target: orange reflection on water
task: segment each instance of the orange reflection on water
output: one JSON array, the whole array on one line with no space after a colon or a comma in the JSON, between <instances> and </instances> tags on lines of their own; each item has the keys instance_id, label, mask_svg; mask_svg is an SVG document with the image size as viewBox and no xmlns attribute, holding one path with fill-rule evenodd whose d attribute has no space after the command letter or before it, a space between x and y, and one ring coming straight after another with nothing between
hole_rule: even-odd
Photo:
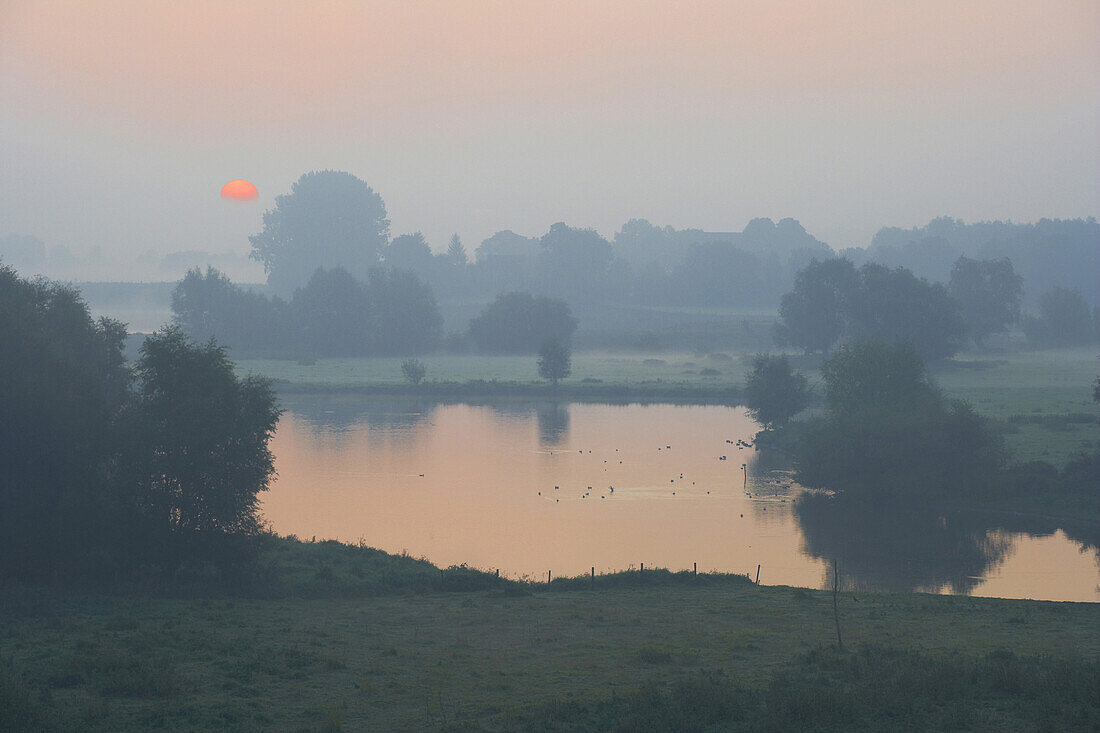
<instances>
[{"instance_id":1,"label":"orange reflection on water","mask_svg":"<svg viewBox=\"0 0 1100 733\"><path fill-rule=\"evenodd\" d=\"M754 463L753 453L725 441L750 440L757 427L741 410L719 407L568 405L495 408L464 405L432 405L419 414L382 414L340 429L326 429L289 411L272 443L279 477L263 500L264 515L278 533L365 543L392 552L404 551L442 565L466 563L517 577L596 572L647 566L754 573L763 564L761 582L812 585L820 583L821 563L800 557L799 536L784 496L763 504L747 496L741 462Z\"/></svg>"},{"instance_id":2,"label":"orange reflection on water","mask_svg":"<svg viewBox=\"0 0 1100 733\"><path fill-rule=\"evenodd\" d=\"M483 405L418 403L414 400L310 397L291 403L271 444L279 476L263 499L263 515L277 533L363 543L394 553L404 551L442 566L464 563L513 577L545 578L548 570L556 577L645 566L755 574L759 563L761 583L819 588L832 583L825 558L841 555L845 585L852 588L951 591L940 579L954 578L954 591L1005 597L1099 601L1097 556L1060 532L1044 537L985 529L971 517L907 523L905 511L862 518L833 507L832 514L807 506L796 519L791 502L798 492L785 469L735 442L750 441L758 426L740 408L633 404L629 406L506 402Z\"/></svg>"}]
</instances>

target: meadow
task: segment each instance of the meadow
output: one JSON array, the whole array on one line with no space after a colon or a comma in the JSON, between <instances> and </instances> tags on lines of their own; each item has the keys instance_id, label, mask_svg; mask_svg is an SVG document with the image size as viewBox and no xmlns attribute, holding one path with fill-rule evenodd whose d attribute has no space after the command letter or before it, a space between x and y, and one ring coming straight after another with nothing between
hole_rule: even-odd
<instances>
[{"instance_id":1,"label":"meadow","mask_svg":"<svg viewBox=\"0 0 1100 733\"><path fill-rule=\"evenodd\" d=\"M259 562L273 583L204 593L205 597L172 598L173 591L112 597L9 587L0 592L0 728L77 730L517 730L712 729L870 726L939 721L942 728L1041 730L1088 730L1100 721L1100 635L1097 605L905 594L840 593L837 606L845 649L838 651L831 593L755 585L745 577L647 571L531 584L503 581L467 568L440 570L421 561L344 545L268 538Z\"/></svg>"},{"instance_id":2,"label":"meadow","mask_svg":"<svg viewBox=\"0 0 1100 733\"><path fill-rule=\"evenodd\" d=\"M414 388L403 379L400 358L319 359L311 365L288 360L239 360L238 372L267 375L283 392L315 392L416 393L447 399L512 394L582 400L671 401L736 404L745 376L751 367L751 352L648 352L578 351L573 355L572 374L555 390L538 378L534 356L435 355L422 358L427 367L426 382ZM993 419L1011 454L1019 461L1044 460L1060 466L1076 454L1095 445L1100 436L1100 404L1092 400L1092 384L1100 369L1095 349L1066 349L1062 350L965 353L930 368L932 376L949 397L968 400L978 412ZM792 355L793 362L809 376L811 384L818 385L817 358Z\"/></svg>"}]
</instances>

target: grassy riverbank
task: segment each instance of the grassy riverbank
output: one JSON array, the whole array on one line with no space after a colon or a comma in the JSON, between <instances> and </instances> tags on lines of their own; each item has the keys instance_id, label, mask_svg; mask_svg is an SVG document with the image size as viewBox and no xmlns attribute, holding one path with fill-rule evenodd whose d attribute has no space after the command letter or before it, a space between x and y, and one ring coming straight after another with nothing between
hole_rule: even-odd
<instances>
[{"instance_id":1,"label":"grassy riverbank","mask_svg":"<svg viewBox=\"0 0 1100 733\"><path fill-rule=\"evenodd\" d=\"M520 585L461 568L441 572L425 562L337 544L270 540L258 563L272 598L214 596L192 599L9 589L0 591L0 715L2 724L89 730L198 729L361 730L501 729L596 730L631 721L648 729L675 729L702 713L722 730L761 721L774 724L933 719L980 729L1086 729L1100 718L1097 698L1100 608L1095 605L916 595L841 593L839 611L846 652L837 654L831 594L800 589L757 587L742 577L646 572L542 584ZM693 696L710 700L707 710L687 709ZM890 691L905 687L906 699L891 699Z\"/></svg>"},{"instance_id":2,"label":"grassy riverbank","mask_svg":"<svg viewBox=\"0 0 1100 733\"><path fill-rule=\"evenodd\" d=\"M752 354L669 352L647 353L583 351L573 355L573 374L555 389L536 377L534 356L437 355L423 358L428 370L426 382L414 387L403 380L399 358L322 359L309 366L288 360L241 360L237 371L269 376L283 394L338 393L405 395L444 400L517 397L582 401L738 404ZM1092 400L1091 383L1100 369L1094 349L967 354L931 367L932 376L950 397L968 400L980 413L994 420L1013 456L1020 461L1044 460L1061 467L1078 452L1089 450L1100 438L1100 405ZM815 360L799 357L796 361L813 383L819 382Z\"/></svg>"}]
</instances>

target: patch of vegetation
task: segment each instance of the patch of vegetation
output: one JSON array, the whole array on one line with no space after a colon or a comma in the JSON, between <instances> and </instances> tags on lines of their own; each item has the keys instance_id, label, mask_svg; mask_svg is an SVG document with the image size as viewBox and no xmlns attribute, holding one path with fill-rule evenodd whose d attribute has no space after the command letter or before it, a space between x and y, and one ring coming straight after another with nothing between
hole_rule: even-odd
<instances>
[{"instance_id":1,"label":"patch of vegetation","mask_svg":"<svg viewBox=\"0 0 1100 733\"><path fill-rule=\"evenodd\" d=\"M738 576L720 578L650 571L609 575L609 584L585 587L588 577L553 583L509 583L458 594L403 586L378 595L258 598L218 597L187 599L88 596L43 588L0 588L0 718L6 729L125 730L264 729L318 730L328 723L350 729L586 730L627 729L685 730L701 719L717 729L775 719L775 730L833 725L883 728L892 714L918 728L924 719L949 727L954 706L969 708L962 721L980 729L1034 727L1053 721L1061 728L1094 724L1096 661L1100 652L1093 604L1051 603L910 594L840 594L840 615L847 642L860 652L844 655L822 647L835 639L830 595L820 591L759 587ZM337 543L287 543L283 553L329 561L338 580ZM956 686L942 712L934 704L943 692L936 670ZM487 577L462 568L450 570L461 583ZM384 565L384 559L354 546L343 551ZM418 561L392 557L395 565L420 573ZM1019 658L998 656L998 650L1012 648ZM917 701L907 708L899 690Z\"/></svg>"},{"instance_id":2,"label":"patch of vegetation","mask_svg":"<svg viewBox=\"0 0 1100 733\"><path fill-rule=\"evenodd\" d=\"M638 690L597 701L556 700L519 715L492 730L595 731L645 730L654 732L696 730L750 731L831 730L1040 730L1057 721L1060 730L1093 730L1100 721L1100 701L1094 692L1100 684L1100 661L1017 656L1005 650L978 656L937 653L870 645L850 654L823 647L800 655L774 672L766 684L754 687L719 670L698 671L670 684L651 681ZM668 664L670 655L645 647L638 654L661 659L653 664ZM488 730L474 725L462 730Z\"/></svg>"}]
</instances>

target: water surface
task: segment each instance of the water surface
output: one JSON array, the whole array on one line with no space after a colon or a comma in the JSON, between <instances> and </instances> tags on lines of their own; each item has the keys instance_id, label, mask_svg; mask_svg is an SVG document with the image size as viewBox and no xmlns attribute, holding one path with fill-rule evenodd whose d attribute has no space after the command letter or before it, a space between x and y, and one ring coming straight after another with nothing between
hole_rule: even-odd
<instances>
[{"instance_id":1,"label":"water surface","mask_svg":"<svg viewBox=\"0 0 1100 733\"><path fill-rule=\"evenodd\" d=\"M943 516L935 511L868 509L857 504L812 496L796 502L802 492L791 480L789 468L736 443L751 440L758 427L741 409L715 406L627 405L505 401L488 404L440 404L411 398L293 397L272 442L278 477L263 499L263 513L277 533L358 542L393 552L405 552L443 566L464 563L513 577L545 578L548 570L557 576L652 566L756 574L759 564L761 583L820 588L831 584L830 561L838 559L845 588L873 590L916 590L1061 600L1100 601L1100 567L1089 527L1070 536L1056 526L1028 526L1016 517L1010 525L988 515Z\"/></svg>"}]
</instances>

